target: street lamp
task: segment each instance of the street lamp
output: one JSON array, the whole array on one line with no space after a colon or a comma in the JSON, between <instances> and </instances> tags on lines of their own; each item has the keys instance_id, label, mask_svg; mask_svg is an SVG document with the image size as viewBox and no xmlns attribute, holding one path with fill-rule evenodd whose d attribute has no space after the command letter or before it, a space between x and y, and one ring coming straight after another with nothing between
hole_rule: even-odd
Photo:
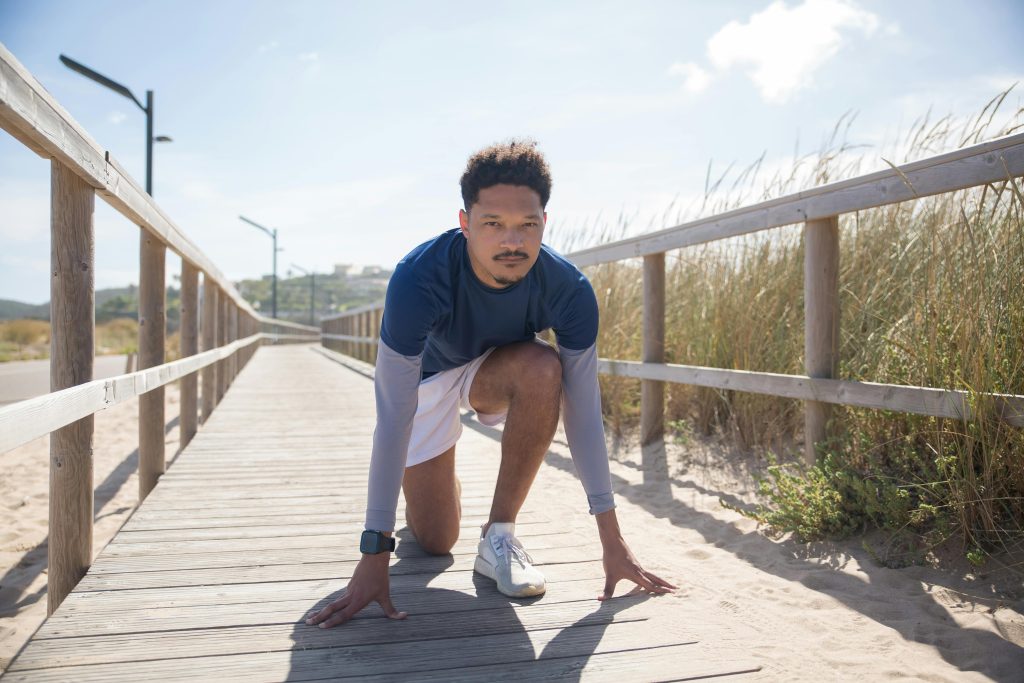
<instances>
[{"instance_id":1,"label":"street lamp","mask_svg":"<svg viewBox=\"0 0 1024 683\"><path fill-rule=\"evenodd\" d=\"M133 101L146 115L146 191L152 198L153 194L152 181L152 151L154 142L172 142L171 138L164 135L153 137L153 114L154 106L152 90L146 90L146 106L142 104L126 86L120 84L74 60L62 54L58 57L62 63L69 68Z\"/></svg>"},{"instance_id":2,"label":"street lamp","mask_svg":"<svg viewBox=\"0 0 1024 683\"><path fill-rule=\"evenodd\" d=\"M310 297L310 325L315 327L315 315L314 311L315 291L315 273L306 270L293 263L292 262L291 267L310 277L311 292Z\"/></svg>"},{"instance_id":3,"label":"street lamp","mask_svg":"<svg viewBox=\"0 0 1024 683\"><path fill-rule=\"evenodd\" d=\"M272 287L272 317L277 319L277 254L279 250L277 246L277 229L269 229L245 217L240 215L239 219L257 228L270 236L273 241L273 264Z\"/></svg>"}]
</instances>

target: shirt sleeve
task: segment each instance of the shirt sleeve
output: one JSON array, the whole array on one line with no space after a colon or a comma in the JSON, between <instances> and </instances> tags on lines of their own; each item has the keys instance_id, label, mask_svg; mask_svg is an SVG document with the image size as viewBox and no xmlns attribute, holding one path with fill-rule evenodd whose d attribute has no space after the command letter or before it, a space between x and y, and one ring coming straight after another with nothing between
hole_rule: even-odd
<instances>
[{"instance_id":1,"label":"shirt sleeve","mask_svg":"<svg viewBox=\"0 0 1024 683\"><path fill-rule=\"evenodd\" d=\"M418 403L418 387L421 371L422 355L406 356L399 353L380 340L374 381L375 387L377 419L370 465L365 529L393 532L395 526L397 504L406 462L413 421Z\"/></svg>"},{"instance_id":2,"label":"shirt sleeve","mask_svg":"<svg viewBox=\"0 0 1024 683\"><path fill-rule=\"evenodd\" d=\"M374 382L377 418L370 464L365 529L393 532L396 520L396 509L406 462L413 421L418 404L418 390L426 337L434 320L434 302L413 271L400 263L388 285L385 301Z\"/></svg>"},{"instance_id":3,"label":"shirt sleeve","mask_svg":"<svg viewBox=\"0 0 1024 683\"><path fill-rule=\"evenodd\" d=\"M601 410L600 390L598 380L596 343L583 350L570 349L560 344L559 348L562 367L562 413L564 426L572 458L587 496L591 514L599 514L615 507Z\"/></svg>"}]
</instances>

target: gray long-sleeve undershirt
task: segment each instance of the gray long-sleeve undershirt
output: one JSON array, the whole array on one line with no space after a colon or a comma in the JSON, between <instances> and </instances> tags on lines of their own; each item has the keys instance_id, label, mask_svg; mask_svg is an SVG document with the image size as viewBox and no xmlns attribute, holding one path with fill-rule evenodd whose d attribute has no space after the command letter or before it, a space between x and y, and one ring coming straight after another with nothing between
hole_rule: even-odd
<instances>
[{"instance_id":1,"label":"gray long-sleeve undershirt","mask_svg":"<svg viewBox=\"0 0 1024 683\"><path fill-rule=\"evenodd\" d=\"M374 435L369 477L367 510L365 528L383 531L394 531L396 511L418 399L418 389L421 373L422 356L405 356L391 349L381 340L378 345L375 385L377 423ZM601 415L600 393L597 375L596 344L584 350L573 350L559 346L562 369L562 416L572 458L587 496L591 514L598 514L614 507L608 458Z\"/></svg>"}]
</instances>

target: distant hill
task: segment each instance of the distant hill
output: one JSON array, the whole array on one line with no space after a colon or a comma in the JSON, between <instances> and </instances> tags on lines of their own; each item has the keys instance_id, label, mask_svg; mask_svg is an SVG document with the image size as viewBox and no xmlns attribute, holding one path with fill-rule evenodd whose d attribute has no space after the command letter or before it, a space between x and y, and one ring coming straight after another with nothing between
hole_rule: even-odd
<instances>
[{"instance_id":1,"label":"distant hill","mask_svg":"<svg viewBox=\"0 0 1024 683\"><path fill-rule=\"evenodd\" d=\"M29 304L12 300L0 299L0 320L21 319L30 319L49 320L49 302L37 305Z\"/></svg>"}]
</instances>

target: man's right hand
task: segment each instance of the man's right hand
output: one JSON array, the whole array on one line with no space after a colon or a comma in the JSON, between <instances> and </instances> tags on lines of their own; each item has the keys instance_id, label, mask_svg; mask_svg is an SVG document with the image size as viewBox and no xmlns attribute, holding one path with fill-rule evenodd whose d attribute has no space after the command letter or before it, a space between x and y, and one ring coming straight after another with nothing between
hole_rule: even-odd
<instances>
[{"instance_id":1,"label":"man's right hand","mask_svg":"<svg viewBox=\"0 0 1024 683\"><path fill-rule=\"evenodd\" d=\"M391 601L389 587L389 570L390 552L382 552L377 554L364 554L355 568L353 575L342 596L332 602L306 619L306 624L327 628L347 622L372 601L376 601L382 608L389 619L406 619L407 612L398 612Z\"/></svg>"}]
</instances>

